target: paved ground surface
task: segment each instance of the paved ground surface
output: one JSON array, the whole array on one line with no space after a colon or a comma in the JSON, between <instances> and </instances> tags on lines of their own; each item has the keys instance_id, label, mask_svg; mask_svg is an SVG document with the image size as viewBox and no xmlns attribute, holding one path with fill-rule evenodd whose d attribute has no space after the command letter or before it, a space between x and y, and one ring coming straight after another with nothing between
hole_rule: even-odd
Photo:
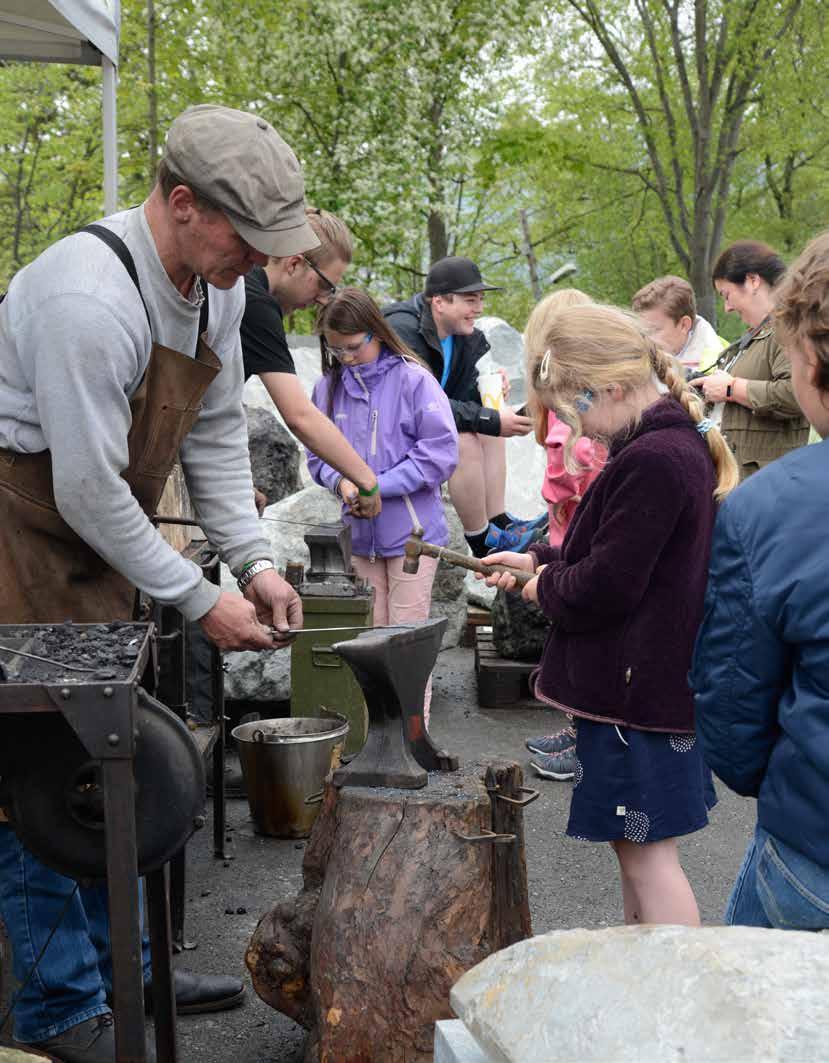
<instances>
[{"instance_id":1,"label":"paved ground surface","mask_svg":"<svg viewBox=\"0 0 829 1063\"><path fill-rule=\"evenodd\" d=\"M525 810L526 848L534 932L579 926L595 928L622 922L622 911L614 858L609 847L572 841L564 835L571 785L540 780L533 783L524 738L558 729L561 718L533 703L505 710L482 710L477 707L472 651L459 649L441 653L435 672L432 730L437 742L464 759L509 756L526 765L526 783L541 788L541 798ZM235 972L246 978L243 953L260 916L280 901L299 891L303 843L264 838L253 833L246 801L228 801L229 832L234 858L227 867L212 858L210 824L189 846L187 934L199 947L178 957L176 963L201 972ZM231 1012L178 1019L181 1063L302 1063L304 1032L291 1021L270 1009L249 990L246 1006ZM718 784L720 804L713 810L710 827L682 842L683 861L706 923L720 923L728 892L753 825L755 803L735 797Z\"/></svg>"},{"instance_id":2,"label":"paved ground surface","mask_svg":"<svg viewBox=\"0 0 829 1063\"><path fill-rule=\"evenodd\" d=\"M235 858L228 868L209 858L207 832L192 845L187 932L200 942L197 950L180 959L194 968L206 971L236 970L242 975L244 950L260 915L300 888L302 849L294 842L261 838L252 832L245 801L230 801L229 813ZM614 858L609 847L576 842L564 836L570 792L569 783L534 782L528 765L526 783L541 788L541 798L526 809L525 824L530 896L535 933L578 926L601 927L623 921ZM561 717L532 703L503 711L478 709L471 650L454 650L441 654L435 672L432 730L437 742L466 759L511 756L527 766L524 738L558 728ZM303 1031L259 1001L251 991L247 1006L234 1012L179 1020L182 1056L185 1063L301 1063ZM754 802L735 797L718 784L720 804L713 810L710 827L682 842L683 861L706 923L718 923L754 822Z\"/></svg>"}]
</instances>

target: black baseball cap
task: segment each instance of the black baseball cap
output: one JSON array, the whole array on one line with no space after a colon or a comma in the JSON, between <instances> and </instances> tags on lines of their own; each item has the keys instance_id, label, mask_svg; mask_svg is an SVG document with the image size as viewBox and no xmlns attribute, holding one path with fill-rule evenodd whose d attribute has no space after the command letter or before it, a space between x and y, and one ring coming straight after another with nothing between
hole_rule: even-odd
<instances>
[{"instance_id":1,"label":"black baseball cap","mask_svg":"<svg viewBox=\"0 0 829 1063\"><path fill-rule=\"evenodd\" d=\"M451 294L462 294L503 289L484 282L476 264L467 257L451 256L438 260L431 268L427 276L424 295L429 296Z\"/></svg>"}]
</instances>

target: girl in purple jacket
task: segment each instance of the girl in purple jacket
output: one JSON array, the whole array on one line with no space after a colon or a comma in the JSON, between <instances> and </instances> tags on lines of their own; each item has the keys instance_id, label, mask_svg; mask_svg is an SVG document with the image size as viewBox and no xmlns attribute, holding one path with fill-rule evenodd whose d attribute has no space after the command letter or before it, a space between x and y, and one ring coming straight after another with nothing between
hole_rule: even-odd
<instances>
[{"instance_id":1,"label":"girl in purple jacket","mask_svg":"<svg viewBox=\"0 0 829 1063\"><path fill-rule=\"evenodd\" d=\"M534 684L540 700L578 717L574 785L567 834L586 840L611 842L619 862L626 923L700 924L695 898L679 862L676 838L704 827L716 797L695 739L693 702L687 679L695 636L701 620L716 502L738 484L737 466L727 444L688 385L633 315L612 307L593 305L568 308L553 318L547 333L545 354L532 368L530 385L539 400L573 430L565 446L565 462L573 472L573 452L583 434L603 441L610 452L603 472L587 491L559 549L536 543L529 554L491 554L485 562L504 562L537 573L522 592L550 618L551 630ZM487 581L509 589L514 578L490 576Z\"/></svg>"},{"instance_id":2,"label":"girl in purple jacket","mask_svg":"<svg viewBox=\"0 0 829 1063\"><path fill-rule=\"evenodd\" d=\"M357 518L358 488L309 451L308 468L314 480L337 494L343 501L343 518L352 528L353 568L375 588L374 622L381 625L419 622L428 619L437 560L421 557L416 575L403 572L404 545L414 528L422 527L426 541L446 546L448 531L441 495L441 484L449 479L458 461L457 433L449 402L434 376L395 334L368 293L355 288L343 288L320 311L317 326L321 339L323 377L314 388L312 400L335 424L376 474L383 507L378 516L368 520ZM425 694L424 719L428 725L431 681Z\"/></svg>"}]
</instances>

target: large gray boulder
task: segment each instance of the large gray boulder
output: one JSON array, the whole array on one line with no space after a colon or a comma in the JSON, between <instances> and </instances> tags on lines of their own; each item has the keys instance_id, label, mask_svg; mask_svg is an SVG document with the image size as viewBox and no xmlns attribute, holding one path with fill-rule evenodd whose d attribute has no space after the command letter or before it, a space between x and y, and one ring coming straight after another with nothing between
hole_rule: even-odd
<instances>
[{"instance_id":1,"label":"large gray boulder","mask_svg":"<svg viewBox=\"0 0 829 1063\"><path fill-rule=\"evenodd\" d=\"M246 407L249 449L253 484L266 495L269 504L275 503L299 490L301 485L299 476L300 452L297 442L272 411L262 408Z\"/></svg>"},{"instance_id":2,"label":"large gray boulder","mask_svg":"<svg viewBox=\"0 0 829 1063\"><path fill-rule=\"evenodd\" d=\"M466 570L441 560L438 565L432 591L431 618L447 617L448 622L442 641L441 650L457 646L461 640L466 623L467 603L465 588L465 578ZM448 493L444 487L444 504L449 532L449 549L465 554L470 553L463 534L463 528L454 508L448 498Z\"/></svg>"},{"instance_id":3,"label":"large gray boulder","mask_svg":"<svg viewBox=\"0 0 829 1063\"><path fill-rule=\"evenodd\" d=\"M526 388L524 366L525 350L521 333L504 320L493 316L483 316L476 321L476 327L484 333L490 345L490 349L478 363L479 373L486 373L502 367L506 372L511 384L510 403L517 406L522 404L526 397Z\"/></svg>"},{"instance_id":4,"label":"large gray boulder","mask_svg":"<svg viewBox=\"0 0 829 1063\"><path fill-rule=\"evenodd\" d=\"M550 622L535 603L524 601L519 592L498 590L491 609L492 619L493 643L501 658L531 662L539 662L550 627Z\"/></svg>"},{"instance_id":5,"label":"large gray boulder","mask_svg":"<svg viewBox=\"0 0 829 1063\"><path fill-rule=\"evenodd\" d=\"M258 651L247 651L228 653L224 657L226 669L225 680L225 696L229 699L260 702L287 701L291 695L291 649Z\"/></svg>"},{"instance_id":6,"label":"large gray boulder","mask_svg":"<svg viewBox=\"0 0 829 1063\"><path fill-rule=\"evenodd\" d=\"M581 1063L751 1063L774 1061L816 1061L826 1059L829 1042L829 940L826 935L743 927L688 928L669 925L554 932L524 941L492 955L460 978L451 991L451 1004L489 1060L499 1063L553 1063L577 1060Z\"/></svg>"},{"instance_id":7,"label":"large gray boulder","mask_svg":"<svg viewBox=\"0 0 829 1063\"><path fill-rule=\"evenodd\" d=\"M263 530L271 543L277 568L283 572L287 561L299 561L307 567L310 562L310 556L303 537L312 525L336 523L340 518L340 505L331 493L317 485L313 484L266 509L262 519ZM226 696L234 699L258 701L285 700L290 697L290 650L258 652L228 652L224 657L226 671L225 682ZM234 576L224 565L222 571L223 590L237 591Z\"/></svg>"},{"instance_id":8,"label":"large gray boulder","mask_svg":"<svg viewBox=\"0 0 829 1063\"><path fill-rule=\"evenodd\" d=\"M297 561L307 566L310 562L310 555L304 540L305 534L315 526L340 522L341 505L331 492L315 484L310 484L292 495L273 505L266 508L262 518L262 530L271 545L276 568L283 572L287 561ZM235 579L223 565L222 581L223 589L236 590Z\"/></svg>"},{"instance_id":9,"label":"large gray boulder","mask_svg":"<svg viewBox=\"0 0 829 1063\"><path fill-rule=\"evenodd\" d=\"M290 347L297 371L297 377L310 399L314 385L321 375L319 349L298 343L299 338L289 337ZM270 396L258 376L251 376L245 384L243 395L244 404L249 408L261 409L273 415L287 433L289 430ZM312 482L308 471L304 447L297 442L298 449L300 454L299 469L300 486L304 486Z\"/></svg>"},{"instance_id":10,"label":"large gray boulder","mask_svg":"<svg viewBox=\"0 0 829 1063\"><path fill-rule=\"evenodd\" d=\"M470 571L465 574L464 589L468 603L480 608L491 609L497 593L496 587L488 587L483 580L478 580L475 574Z\"/></svg>"},{"instance_id":11,"label":"large gray boulder","mask_svg":"<svg viewBox=\"0 0 829 1063\"><path fill-rule=\"evenodd\" d=\"M524 518L536 517L547 506L540 495L546 463L545 449L536 442L534 434L524 437L513 437L505 441L507 466L506 499L507 510L517 516ZM523 404L527 397L525 373L525 351L521 333L501 318L485 316L477 320L477 327L483 331L492 348L478 363L478 369L481 374L504 368L511 383L509 403L516 408Z\"/></svg>"}]
</instances>

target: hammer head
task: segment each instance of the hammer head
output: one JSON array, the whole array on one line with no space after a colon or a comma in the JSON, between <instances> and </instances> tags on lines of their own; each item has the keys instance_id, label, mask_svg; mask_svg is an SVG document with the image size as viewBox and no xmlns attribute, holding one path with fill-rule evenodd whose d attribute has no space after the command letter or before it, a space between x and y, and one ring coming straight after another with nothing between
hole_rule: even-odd
<instances>
[{"instance_id":1,"label":"hammer head","mask_svg":"<svg viewBox=\"0 0 829 1063\"><path fill-rule=\"evenodd\" d=\"M422 537L416 534L412 534L405 544L404 551L405 556L402 569L407 574L416 574L418 571L421 552Z\"/></svg>"}]
</instances>

